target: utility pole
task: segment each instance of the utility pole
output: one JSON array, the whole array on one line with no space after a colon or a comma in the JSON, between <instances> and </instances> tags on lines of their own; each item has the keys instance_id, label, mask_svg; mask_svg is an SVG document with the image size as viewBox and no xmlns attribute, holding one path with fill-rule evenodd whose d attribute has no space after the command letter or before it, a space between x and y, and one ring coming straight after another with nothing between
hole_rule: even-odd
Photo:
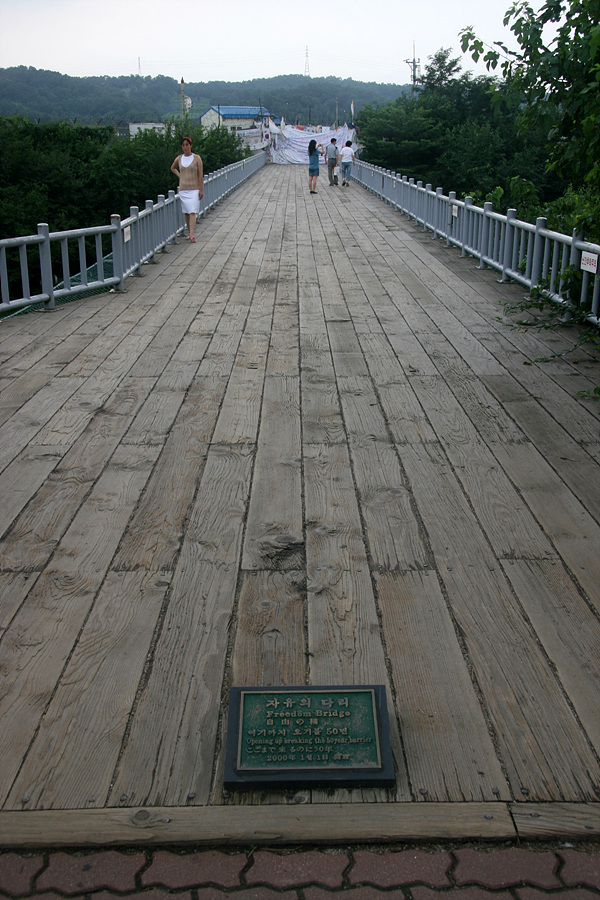
<instances>
[{"instance_id":1,"label":"utility pole","mask_svg":"<svg viewBox=\"0 0 600 900\"><path fill-rule=\"evenodd\" d=\"M416 86L417 80L420 74L420 59L415 59L415 43L413 40L413 56L412 60L406 59L405 61L411 69L411 78L412 88L414 92Z\"/></svg>"}]
</instances>

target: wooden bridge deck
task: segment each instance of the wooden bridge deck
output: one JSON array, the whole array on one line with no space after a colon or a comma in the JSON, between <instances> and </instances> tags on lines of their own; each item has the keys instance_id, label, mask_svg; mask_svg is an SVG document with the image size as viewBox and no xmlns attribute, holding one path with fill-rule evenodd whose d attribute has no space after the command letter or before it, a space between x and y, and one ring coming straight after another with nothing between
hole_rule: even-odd
<instances>
[{"instance_id":1,"label":"wooden bridge deck","mask_svg":"<svg viewBox=\"0 0 600 900\"><path fill-rule=\"evenodd\" d=\"M574 346L577 334L520 330L500 321L499 300L518 301L524 292L443 246L358 186L330 189L321 176L318 196L308 194L305 168L268 166L199 224L197 245L181 242L126 284L127 293L98 296L53 310L15 317L0 323L0 845L197 840L281 840L573 833L598 832L600 789L600 406L576 395L599 384L600 354L591 344L541 362ZM383 683L388 688L397 789L278 792L223 795L224 718L229 686L305 684Z\"/></svg>"}]
</instances>

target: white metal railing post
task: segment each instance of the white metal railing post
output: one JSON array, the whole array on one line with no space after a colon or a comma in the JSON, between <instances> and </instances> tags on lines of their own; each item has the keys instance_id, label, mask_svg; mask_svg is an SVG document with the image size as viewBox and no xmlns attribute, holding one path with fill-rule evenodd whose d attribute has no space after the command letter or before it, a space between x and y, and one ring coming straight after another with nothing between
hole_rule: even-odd
<instances>
[{"instance_id":1,"label":"white metal railing post","mask_svg":"<svg viewBox=\"0 0 600 900\"><path fill-rule=\"evenodd\" d=\"M427 231L428 224L431 220L430 210L431 206L431 195L433 190L431 182L425 185L425 193L423 198L424 202L423 209L423 231Z\"/></svg>"},{"instance_id":2,"label":"white metal railing post","mask_svg":"<svg viewBox=\"0 0 600 900\"><path fill-rule=\"evenodd\" d=\"M504 244L502 258L503 261L500 282L504 283L509 280L508 272L512 267L512 259L515 230L515 224L517 216L517 210L512 208L507 211L506 220L506 225L504 233Z\"/></svg>"},{"instance_id":3,"label":"white metal railing post","mask_svg":"<svg viewBox=\"0 0 600 900\"><path fill-rule=\"evenodd\" d=\"M422 218L421 212L423 203L423 182L420 180L418 180L416 185L417 189L416 193L415 216L415 221L418 225Z\"/></svg>"},{"instance_id":4,"label":"white metal railing post","mask_svg":"<svg viewBox=\"0 0 600 900\"><path fill-rule=\"evenodd\" d=\"M123 243L123 236L121 228L121 217L114 213L111 217L111 224L114 229L111 238L113 265L113 276L119 277L119 281L115 287L118 292L124 292L124 266Z\"/></svg>"},{"instance_id":5,"label":"white metal railing post","mask_svg":"<svg viewBox=\"0 0 600 900\"><path fill-rule=\"evenodd\" d=\"M409 202L407 208L407 215L412 218L416 223L416 199L418 196L416 192L416 187L415 182L413 177L408 179L409 191Z\"/></svg>"},{"instance_id":6,"label":"white metal railing post","mask_svg":"<svg viewBox=\"0 0 600 900\"><path fill-rule=\"evenodd\" d=\"M406 215L408 214L409 184L408 176L402 176L401 191L401 212Z\"/></svg>"},{"instance_id":7,"label":"white metal railing post","mask_svg":"<svg viewBox=\"0 0 600 900\"><path fill-rule=\"evenodd\" d=\"M451 191L448 196L448 200L446 220L446 246L450 247L450 239L453 235L454 219L455 221L454 211L454 207L456 200L456 191Z\"/></svg>"},{"instance_id":8,"label":"white metal railing post","mask_svg":"<svg viewBox=\"0 0 600 900\"><path fill-rule=\"evenodd\" d=\"M149 262L155 263L155 252L157 245L155 230L156 226L154 211L154 204L152 200L146 200L145 205L144 229L145 242L143 258Z\"/></svg>"},{"instance_id":9,"label":"white metal railing post","mask_svg":"<svg viewBox=\"0 0 600 900\"><path fill-rule=\"evenodd\" d=\"M443 187L436 187L436 194L434 202L435 206L434 211L434 239L445 235L443 210L444 206L443 199Z\"/></svg>"},{"instance_id":10,"label":"white metal railing post","mask_svg":"<svg viewBox=\"0 0 600 900\"><path fill-rule=\"evenodd\" d=\"M470 216L470 208L473 204L473 199L469 196L465 198L464 205L464 213L461 225L461 256L463 257L467 255L466 248L469 242Z\"/></svg>"},{"instance_id":11,"label":"white metal railing post","mask_svg":"<svg viewBox=\"0 0 600 900\"><path fill-rule=\"evenodd\" d=\"M569 267L573 269L578 268L581 260L581 252L577 245L578 241L583 240L583 234L579 233L579 235L575 228L572 233L572 237L569 260ZM568 320L572 318L572 313L570 309L573 305L573 299L570 288L567 288L565 319Z\"/></svg>"},{"instance_id":12,"label":"white metal railing post","mask_svg":"<svg viewBox=\"0 0 600 900\"><path fill-rule=\"evenodd\" d=\"M484 204L484 212L479 247L479 268L484 270L487 266L484 257L488 256L489 237L490 229L490 217L493 207L493 203L487 200Z\"/></svg>"},{"instance_id":13,"label":"white metal railing post","mask_svg":"<svg viewBox=\"0 0 600 900\"><path fill-rule=\"evenodd\" d=\"M533 255L530 278L532 288L540 282L542 275L544 248L545 239L542 233L546 226L547 221L545 217L538 217L536 221L533 251Z\"/></svg>"},{"instance_id":14,"label":"white metal railing post","mask_svg":"<svg viewBox=\"0 0 600 900\"><path fill-rule=\"evenodd\" d=\"M157 200L154 210L156 222L155 230L156 248L162 252L166 252L167 234L166 222L165 197L163 194L159 194Z\"/></svg>"},{"instance_id":15,"label":"white metal railing post","mask_svg":"<svg viewBox=\"0 0 600 900\"><path fill-rule=\"evenodd\" d=\"M38 235L44 239L39 246L39 251L42 293L49 298L45 301L45 309L53 309L55 305L51 256L49 233L49 227L47 223L40 223L37 227Z\"/></svg>"},{"instance_id":16,"label":"white metal railing post","mask_svg":"<svg viewBox=\"0 0 600 900\"><path fill-rule=\"evenodd\" d=\"M178 229L176 213L177 211L177 203L175 199L175 190L169 190L166 206L167 210L168 232L168 239L171 243L175 243Z\"/></svg>"}]
</instances>

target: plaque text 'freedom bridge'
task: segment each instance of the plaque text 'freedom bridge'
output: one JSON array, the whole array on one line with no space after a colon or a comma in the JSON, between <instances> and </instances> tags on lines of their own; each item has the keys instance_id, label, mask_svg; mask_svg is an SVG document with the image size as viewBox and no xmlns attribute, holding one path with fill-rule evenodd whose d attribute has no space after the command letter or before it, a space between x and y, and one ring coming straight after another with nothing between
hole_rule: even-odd
<instances>
[{"instance_id":1,"label":"plaque text 'freedom bridge'","mask_svg":"<svg viewBox=\"0 0 600 900\"><path fill-rule=\"evenodd\" d=\"M225 788L308 784L347 783L354 786L358 783L387 786L394 784L393 769L384 687L380 685L370 686L336 686L269 688L231 688L226 761Z\"/></svg>"}]
</instances>

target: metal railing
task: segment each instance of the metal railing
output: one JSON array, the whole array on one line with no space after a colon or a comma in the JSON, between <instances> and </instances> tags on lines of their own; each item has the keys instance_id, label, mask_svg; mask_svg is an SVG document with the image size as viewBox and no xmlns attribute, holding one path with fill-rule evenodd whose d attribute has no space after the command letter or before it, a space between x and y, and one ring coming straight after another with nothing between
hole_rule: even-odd
<instances>
[{"instance_id":1,"label":"metal railing","mask_svg":"<svg viewBox=\"0 0 600 900\"><path fill-rule=\"evenodd\" d=\"M480 207L474 205L472 199L458 200L454 191L444 196L441 188L433 189L431 185L376 167L358 160L352 171L353 179L433 235L460 249L463 256L469 255L478 258L480 267L493 268L500 273L502 282L515 281L530 290L541 289L551 299L569 309L579 306L591 323L600 324L600 275L598 271L599 245L586 242L580 234L565 235L546 229L546 218L538 218L535 225L519 220L515 209L509 209L506 216L494 212L489 201Z\"/></svg>"},{"instance_id":2,"label":"metal railing","mask_svg":"<svg viewBox=\"0 0 600 900\"><path fill-rule=\"evenodd\" d=\"M156 253L162 251L184 231L185 223L178 195L171 190L167 197L160 195L156 203L148 199L143 210L133 206L127 219L114 214L109 225L58 232L50 232L47 224L38 224L38 234L0 240L0 314L41 303L50 310L57 301L93 291L109 289L123 290L125 277L140 272L141 266L153 260ZM204 216L266 163L268 154L262 152L207 175L204 180L204 195L200 204L199 216ZM9 262L12 262L12 279L9 279ZM57 244L61 251L52 251ZM74 255L78 263L73 265Z\"/></svg>"}]
</instances>

